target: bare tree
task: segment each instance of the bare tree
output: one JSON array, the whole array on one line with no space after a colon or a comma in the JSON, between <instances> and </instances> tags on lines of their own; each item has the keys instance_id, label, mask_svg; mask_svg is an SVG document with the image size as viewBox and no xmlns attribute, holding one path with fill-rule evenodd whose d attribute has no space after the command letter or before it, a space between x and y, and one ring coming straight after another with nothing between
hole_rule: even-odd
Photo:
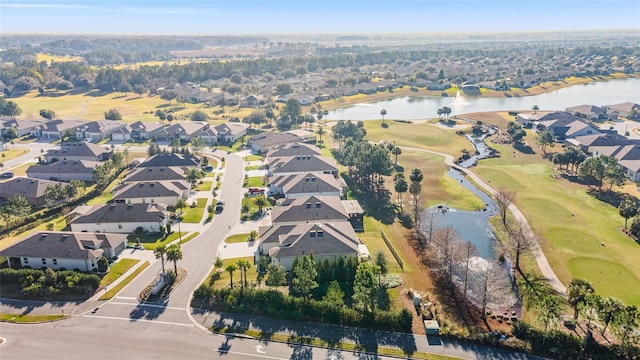
<instances>
[{"instance_id":1,"label":"bare tree","mask_svg":"<svg viewBox=\"0 0 640 360\"><path fill-rule=\"evenodd\" d=\"M464 262L463 267L464 265L463 276L463 292L465 303L467 300L467 293L469 275L471 258L477 255L477 249L473 244L469 242L465 242L462 251Z\"/></svg>"},{"instance_id":2,"label":"bare tree","mask_svg":"<svg viewBox=\"0 0 640 360\"><path fill-rule=\"evenodd\" d=\"M436 212L428 211L424 220L424 226L423 230L427 240L427 244L431 242L434 234L438 227L438 221L437 214Z\"/></svg>"},{"instance_id":3,"label":"bare tree","mask_svg":"<svg viewBox=\"0 0 640 360\"><path fill-rule=\"evenodd\" d=\"M508 229L506 218L507 212L509 206L513 201L515 194L511 191L502 188L497 190L496 201L502 221L504 226Z\"/></svg>"},{"instance_id":4,"label":"bare tree","mask_svg":"<svg viewBox=\"0 0 640 360\"><path fill-rule=\"evenodd\" d=\"M480 305L483 319L486 315L487 309L492 303L494 307L504 308L513 304L509 304L512 293L511 285L507 277L501 271L500 266L496 266L490 262L484 262L475 267L472 273L473 279L471 283L473 290L469 292L474 294L476 300Z\"/></svg>"},{"instance_id":5,"label":"bare tree","mask_svg":"<svg viewBox=\"0 0 640 360\"><path fill-rule=\"evenodd\" d=\"M523 275L520 265L520 259L522 255L530 253L535 249L537 242L533 234L529 232L525 223L521 221L516 231L509 232L507 247L508 250L514 258L514 268Z\"/></svg>"},{"instance_id":6,"label":"bare tree","mask_svg":"<svg viewBox=\"0 0 640 360\"><path fill-rule=\"evenodd\" d=\"M422 212L422 206L421 187L420 183L414 180L409 187L409 191L412 197L412 206L414 222L415 227L419 229L420 227L420 215Z\"/></svg>"},{"instance_id":7,"label":"bare tree","mask_svg":"<svg viewBox=\"0 0 640 360\"><path fill-rule=\"evenodd\" d=\"M453 283L454 267L460 259L460 248L462 245L462 241L459 233L449 226L440 228L433 234L432 242L430 244L436 264L444 274L444 278L451 286Z\"/></svg>"}]
</instances>

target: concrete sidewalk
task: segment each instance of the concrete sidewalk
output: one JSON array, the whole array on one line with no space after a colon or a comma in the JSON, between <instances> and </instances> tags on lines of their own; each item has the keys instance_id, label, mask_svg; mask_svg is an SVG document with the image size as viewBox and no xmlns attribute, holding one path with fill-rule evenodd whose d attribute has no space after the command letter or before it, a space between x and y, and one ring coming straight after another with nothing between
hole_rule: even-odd
<instances>
[{"instance_id":1,"label":"concrete sidewalk","mask_svg":"<svg viewBox=\"0 0 640 360\"><path fill-rule=\"evenodd\" d=\"M371 349L377 349L381 347L401 350L409 357L412 353L419 352L451 356L464 359L539 359L538 357L472 344L463 343L435 337L429 337L405 333L382 331L336 325L287 320L249 315L207 311L202 309L192 308L192 316L195 321L206 328L225 326L236 329L259 331L263 333L271 334L280 333L288 336L294 335L321 339L329 343L335 343L339 342L356 344ZM264 343L268 346L268 342Z\"/></svg>"}]
</instances>

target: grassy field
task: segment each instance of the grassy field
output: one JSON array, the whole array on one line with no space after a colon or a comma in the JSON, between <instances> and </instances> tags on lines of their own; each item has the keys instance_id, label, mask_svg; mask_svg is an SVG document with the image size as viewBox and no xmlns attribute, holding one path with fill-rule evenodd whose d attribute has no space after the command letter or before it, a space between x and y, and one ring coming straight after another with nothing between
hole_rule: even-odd
<instances>
[{"instance_id":1,"label":"grassy field","mask_svg":"<svg viewBox=\"0 0 640 360\"><path fill-rule=\"evenodd\" d=\"M523 154L506 145L491 145L501 152L503 157L481 161L474 171L486 181L490 181L495 188L506 188L516 192L515 202L527 218L541 242L545 255L561 280L566 284L573 278L584 278L590 281L599 295L616 297L629 305L640 305L640 292L635 290L640 282L640 262L638 262L638 245L620 231L625 223L616 208L600 201L588 194L585 186L560 177L551 177L554 172L554 164L541 158L541 150L534 148L538 154Z\"/></svg>"},{"instance_id":2,"label":"grassy field","mask_svg":"<svg viewBox=\"0 0 640 360\"><path fill-rule=\"evenodd\" d=\"M106 286L111 284L130 269L141 260L135 259L129 259L123 258L118 261L110 268L108 273L101 279L100 286Z\"/></svg>"},{"instance_id":3,"label":"grassy field","mask_svg":"<svg viewBox=\"0 0 640 360\"><path fill-rule=\"evenodd\" d=\"M6 148L6 147L10 147L12 145L5 145L5 149L5 150L0 153L0 162L5 162L25 154L29 152L29 150L28 149L20 148Z\"/></svg>"},{"instance_id":4,"label":"grassy field","mask_svg":"<svg viewBox=\"0 0 640 360\"><path fill-rule=\"evenodd\" d=\"M247 282L250 284L257 282L257 271L255 266L253 257L243 257L241 258L236 258L224 259L222 269L223 271L217 273L217 269L213 269L205 281L204 284L217 288L222 288L230 286L230 277L229 272L223 270L228 266L232 264L237 265L238 260L247 260L251 265L246 271ZM240 287L240 270L233 271L233 287Z\"/></svg>"},{"instance_id":5,"label":"grassy field","mask_svg":"<svg viewBox=\"0 0 640 360\"><path fill-rule=\"evenodd\" d=\"M247 239L249 235L249 233L244 233L240 234L237 234L229 236L223 241L226 243L244 243L248 241Z\"/></svg>"},{"instance_id":6,"label":"grassy field","mask_svg":"<svg viewBox=\"0 0 640 360\"><path fill-rule=\"evenodd\" d=\"M145 269L150 265L149 261L145 261L144 263L133 272L126 278L122 281L109 290L103 295L98 300L108 300L112 298L127 285Z\"/></svg>"},{"instance_id":7,"label":"grassy field","mask_svg":"<svg viewBox=\"0 0 640 360\"><path fill-rule=\"evenodd\" d=\"M10 314L0 313L0 322L17 323L36 323L53 321L63 319L66 315L30 315L14 314Z\"/></svg>"},{"instance_id":8,"label":"grassy field","mask_svg":"<svg viewBox=\"0 0 640 360\"><path fill-rule=\"evenodd\" d=\"M128 236L128 240L130 244L135 244L137 238L139 238L141 242L144 249L149 250L154 250L157 246L165 245L180 238L181 234L183 236L187 233L185 232L182 233L175 231L170 234L163 240L160 233L150 233L138 235L133 234Z\"/></svg>"},{"instance_id":9,"label":"grassy field","mask_svg":"<svg viewBox=\"0 0 640 360\"><path fill-rule=\"evenodd\" d=\"M247 188L254 187L260 187L264 186L263 181L262 183L263 177L264 176L256 176L254 177L249 177L244 179L243 182L243 187Z\"/></svg>"},{"instance_id":10,"label":"grassy field","mask_svg":"<svg viewBox=\"0 0 640 360\"><path fill-rule=\"evenodd\" d=\"M198 185L198 191L211 191L212 185L212 181L204 181L202 184Z\"/></svg>"},{"instance_id":11,"label":"grassy field","mask_svg":"<svg viewBox=\"0 0 640 360\"><path fill-rule=\"evenodd\" d=\"M207 198L197 198L197 205L194 207L189 206L184 209L184 214L181 220L185 223L199 223L202 218L207 202Z\"/></svg>"}]
</instances>

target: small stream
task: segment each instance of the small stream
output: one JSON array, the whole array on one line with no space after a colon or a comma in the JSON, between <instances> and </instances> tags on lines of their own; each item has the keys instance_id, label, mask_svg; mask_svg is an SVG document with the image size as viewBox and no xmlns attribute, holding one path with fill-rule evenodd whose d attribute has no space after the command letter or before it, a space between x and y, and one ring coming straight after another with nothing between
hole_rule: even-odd
<instances>
[{"instance_id":1,"label":"small stream","mask_svg":"<svg viewBox=\"0 0 640 360\"><path fill-rule=\"evenodd\" d=\"M422 215L422 224L426 224L428 216L432 215L437 228L446 227L452 227L458 233L463 240L474 245L477 251L477 256L472 257L470 261L470 280L468 288L468 298L477 304L481 303L482 283L481 279L484 273L490 272L495 293L489 300L488 308L497 311L515 311L520 314L520 307L518 297L513 290L512 281L512 275L508 259L502 262L498 261L501 251L496 248L496 237L488 220L499 213L497 203L488 195L479 189L465 177L463 173L451 167L447 173L447 175L459 182L464 187L480 198L484 202L484 207L477 211L466 211L449 207L444 204L438 205L428 209ZM484 139L492 133L479 137L467 136L477 151L475 155L458 165L465 168L473 166L480 160L489 156L491 149L484 143ZM464 266L461 262L453 272L458 284L462 287Z\"/></svg>"}]
</instances>

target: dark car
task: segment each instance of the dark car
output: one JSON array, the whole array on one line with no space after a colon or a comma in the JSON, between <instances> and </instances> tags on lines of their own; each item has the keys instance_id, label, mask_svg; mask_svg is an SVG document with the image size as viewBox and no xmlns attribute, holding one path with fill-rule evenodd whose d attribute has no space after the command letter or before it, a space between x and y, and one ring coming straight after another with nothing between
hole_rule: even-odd
<instances>
[{"instance_id":1,"label":"dark car","mask_svg":"<svg viewBox=\"0 0 640 360\"><path fill-rule=\"evenodd\" d=\"M218 213L223 211L224 207L224 201L220 200L218 200L215 207L215 211L218 212Z\"/></svg>"},{"instance_id":2,"label":"dark car","mask_svg":"<svg viewBox=\"0 0 640 360\"><path fill-rule=\"evenodd\" d=\"M9 179L13 177L14 175L14 173L12 172L5 172L1 174L0 175L0 179Z\"/></svg>"},{"instance_id":3,"label":"dark car","mask_svg":"<svg viewBox=\"0 0 640 360\"><path fill-rule=\"evenodd\" d=\"M203 168L205 172L212 172L214 170L213 166L209 165L208 165Z\"/></svg>"}]
</instances>

